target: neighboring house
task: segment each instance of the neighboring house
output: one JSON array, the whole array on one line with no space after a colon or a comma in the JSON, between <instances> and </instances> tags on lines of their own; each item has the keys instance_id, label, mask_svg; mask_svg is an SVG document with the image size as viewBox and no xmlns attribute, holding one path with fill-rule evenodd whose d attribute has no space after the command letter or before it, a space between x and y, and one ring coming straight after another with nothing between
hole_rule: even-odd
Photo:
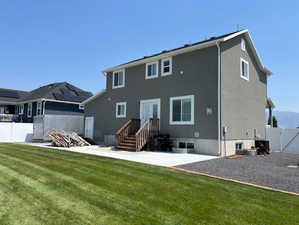
<instances>
[{"instance_id":1,"label":"neighboring house","mask_svg":"<svg viewBox=\"0 0 299 225\"><path fill-rule=\"evenodd\" d=\"M104 142L108 144L115 144L124 149L134 149L138 150L145 145L151 135L150 129L159 129L162 134L169 134L174 143L174 147L211 155L229 155L234 154L236 149L243 148L250 148L255 145L255 139L265 139L265 110L267 102L267 79L271 72L264 67L259 57L248 30L242 30L203 41L145 57L107 69L103 71L107 79L105 90L83 102L85 109L85 134L99 142ZM153 122L159 120L158 128Z\"/></svg>"},{"instance_id":2,"label":"neighboring house","mask_svg":"<svg viewBox=\"0 0 299 225\"><path fill-rule=\"evenodd\" d=\"M66 82L59 83L55 83L40 87L30 92L26 92L6 89L0 89L0 121L29 122L29 123L33 122L34 116L45 115L83 115L84 111L82 107L81 108L79 104L85 100L92 96L92 93L84 91Z\"/></svg>"}]
</instances>

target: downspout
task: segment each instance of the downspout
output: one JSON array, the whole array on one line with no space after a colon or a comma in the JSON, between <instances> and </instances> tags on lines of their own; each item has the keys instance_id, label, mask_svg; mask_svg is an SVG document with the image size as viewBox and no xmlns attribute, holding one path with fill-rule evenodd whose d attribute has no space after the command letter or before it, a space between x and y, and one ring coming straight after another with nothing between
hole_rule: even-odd
<instances>
[{"instance_id":1,"label":"downspout","mask_svg":"<svg viewBox=\"0 0 299 225\"><path fill-rule=\"evenodd\" d=\"M218 55L218 152L219 156L222 156L222 133L221 116L221 101L222 103L221 96L221 61L221 56L220 41L217 41L216 43Z\"/></svg>"}]
</instances>

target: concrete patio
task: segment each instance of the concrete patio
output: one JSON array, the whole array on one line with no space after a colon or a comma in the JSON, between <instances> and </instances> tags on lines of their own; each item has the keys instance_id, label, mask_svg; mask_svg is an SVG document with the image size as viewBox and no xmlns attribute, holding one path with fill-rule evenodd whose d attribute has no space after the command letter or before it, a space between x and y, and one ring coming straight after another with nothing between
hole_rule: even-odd
<instances>
[{"instance_id":1,"label":"concrete patio","mask_svg":"<svg viewBox=\"0 0 299 225\"><path fill-rule=\"evenodd\" d=\"M204 161L219 158L215 156L204 155L198 154L193 154L161 152L153 152L149 151L133 152L118 150L112 147L107 147L92 145L94 146L74 147L67 148L61 147L54 147L49 143L24 143L31 145L41 147L57 149L68 151L81 153L101 156L106 157L131 161L148 164L160 166L167 166L165 167L176 166L192 163Z\"/></svg>"}]
</instances>

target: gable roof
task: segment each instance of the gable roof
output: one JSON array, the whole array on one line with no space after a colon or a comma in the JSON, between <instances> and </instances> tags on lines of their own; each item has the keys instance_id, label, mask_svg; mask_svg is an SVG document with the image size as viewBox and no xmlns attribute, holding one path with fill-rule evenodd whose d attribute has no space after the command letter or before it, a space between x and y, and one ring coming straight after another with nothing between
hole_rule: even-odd
<instances>
[{"instance_id":1,"label":"gable roof","mask_svg":"<svg viewBox=\"0 0 299 225\"><path fill-rule=\"evenodd\" d=\"M169 50L163 51L162 52L141 58L113 67L104 70L103 73L111 72L117 70L123 69L123 68L135 66L139 64L147 63L152 61L180 54L187 52L191 52L192 51L209 47L216 45L219 43L227 41L233 38L243 34L245 35L245 37L249 43L250 47L252 48L253 54L255 58L260 69L268 75L270 75L273 73L265 67L264 67L257 51L254 45L251 37L248 30L246 29L247 30L243 30L230 33L215 37L211 37L210 39L198 42L192 44L188 44L180 47Z\"/></svg>"},{"instance_id":2,"label":"gable roof","mask_svg":"<svg viewBox=\"0 0 299 225\"><path fill-rule=\"evenodd\" d=\"M87 92L72 85L66 82L62 82L58 83L54 83L47 85L41 87L33 90L31 92L15 91L16 90L2 91L1 90L9 90L7 89L0 89L0 103L1 102L9 104L15 103L19 103L30 102L37 100L50 100L62 102L80 103L92 96L92 92ZM6 95L12 97L3 97ZM3 93L2 95L1 97L1 93Z\"/></svg>"},{"instance_id":3,"label":"gable roof","mask_svg":"<svg viewBox=\"0 0 299 225\"><path fill-rule=\"evenodd\" d=\"M19 101L23 98L27 96L29 92L17 90L9 89L0 88L0 103L5 104L5 103L9 104L10 103L14 103Z\"/></svg>"}]
</instances>

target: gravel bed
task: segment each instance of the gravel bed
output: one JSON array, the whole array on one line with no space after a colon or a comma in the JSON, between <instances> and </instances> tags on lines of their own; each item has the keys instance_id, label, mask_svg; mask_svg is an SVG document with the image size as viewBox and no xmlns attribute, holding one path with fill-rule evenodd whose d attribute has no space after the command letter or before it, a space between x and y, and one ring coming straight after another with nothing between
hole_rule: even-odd
<instances>
[{"instance_id":1,"label":"gravel bed","mask_svg":"<svg viewBox=\"0 0 299 225\"><path fill-rule=\"evenodd\" d=\"M262 155L256 156L248 156L236 159L220 158L199 162L177 166L178 168L182 168L194 171L197 171L218 176L237 180L255 184L270 187L287 191L299 193L299 168L289 168L288 165L299 165L299 154L295 154L275 152L269 155L263 156Z\"/></svg>"}]
</instances>

